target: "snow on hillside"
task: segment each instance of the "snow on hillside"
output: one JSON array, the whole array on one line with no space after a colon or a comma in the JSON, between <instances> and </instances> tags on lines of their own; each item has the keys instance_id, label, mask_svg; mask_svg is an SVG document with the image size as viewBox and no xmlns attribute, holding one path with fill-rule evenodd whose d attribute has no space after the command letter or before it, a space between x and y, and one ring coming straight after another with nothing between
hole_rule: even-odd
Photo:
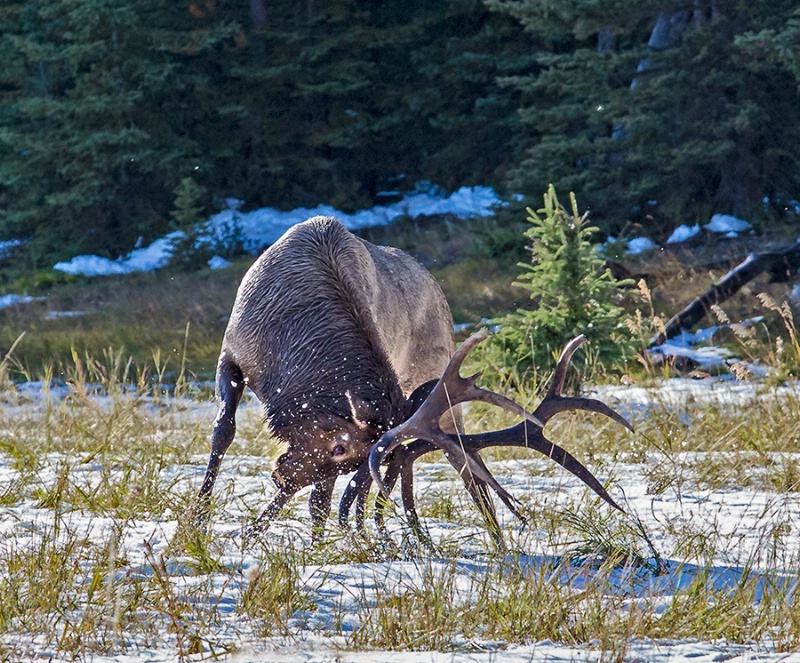
<instances>
[{"instance_id":1,"label":"snow on hillside","mask_svg":"<svg viewBox=\"0 0 800 663\"><path fill-rule=\"evenodd\" d=\"M467 218L491 216L496 208L504 204L493 189L483 186L461 188L448 196L435 187L419 190L407 195L399 202L389 205L380 205L348 215L328 205L284 211L269 207L246 212L240 211L241 201L229 198L228 207L209 219L209 231L218 237L231 228L236 228L243 234L246 249L255 254L260 248L273 243L289 228L311 217L319 215L335 217L351 230L389 224L403 216L414 217L451 214L459 218ZM136 249L126 256L113 260L93 255L82 255L65 262L57 263L53 268L71 274L96 276L154 270L164 266L168 262L172 241L181 234L179 230L144 247ZM219 267L225 265L217 259L214 264Z\"/></svg>"},{"instance_id":2,"label":"snow on hillside","mask_svg":"<svg viewBox=\"0 0 800 663\"><path fill-rule=\"evenodd\" d=\"M214 239L224 241L225 234L235 228L243 236L246 250L254 254L264 247L273 243L289 228L313 216L334 216L352 230L369 227L387 225L404 216L414 218L425 216L449 214L461 219L492 216L497 208L506 204L492 188L485 186L463 187L448 196L438 187L428 186L419 188L399 201L389 205L380 205L351 214L347 214L328 205L321 204L314 208L298 208L286 211L268 207L245 212L241 212L242 200L228 199L226 208L209 218L209 233ZM54 265L54 269L75 275L98 276L156 270L166 265L171 254L172 243L182 235L181 231L175 231L145 247L136 248L127 255L114 260L94 255L81 255ZM729 215L716 214L704 228L710 232L719 233L729 237L748 230L752 227L745 221ZM636 254L655 249L657 245L646 236L627 240L627 252ZM700 232L699 226L690 228L681 225L669 239L668 243L682 242ZM228 262L217 256L208 261L212 269L227 267Z\"/></svg>"}]
</instances>

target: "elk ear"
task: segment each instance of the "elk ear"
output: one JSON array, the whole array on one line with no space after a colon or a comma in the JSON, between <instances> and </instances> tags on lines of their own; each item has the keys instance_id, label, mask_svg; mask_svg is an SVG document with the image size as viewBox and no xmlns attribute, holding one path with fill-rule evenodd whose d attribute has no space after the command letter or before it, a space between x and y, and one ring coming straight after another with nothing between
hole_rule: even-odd
<instances>
[{"instance_id":1,"label":"elk ear","mask_svg":"<svg viewBox=\"0 0 800 663\"><path fill-rule=\"evenodd\" d=\"M378 419L379 414L371 403L353 394L348 390L346 395L350 408L353 423L358 427L365 430L370 424Z\"/></svg>"},{"instance_id":2,"label":"elk ear","mask_svg":"<svg viewBox=\"0 0 800 663\"><path fill-rule=\"evenodd\" d=\"M419 386L411 393L407 399L408 413L409 417L415 413L432 392L438 381L437 379L432 379Z\"/></svg>"}]
</instances>

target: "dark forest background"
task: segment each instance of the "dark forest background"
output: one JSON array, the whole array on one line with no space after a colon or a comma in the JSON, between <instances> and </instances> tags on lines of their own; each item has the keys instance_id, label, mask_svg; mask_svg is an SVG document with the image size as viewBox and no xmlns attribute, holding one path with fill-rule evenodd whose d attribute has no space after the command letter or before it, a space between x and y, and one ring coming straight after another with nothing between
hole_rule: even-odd
<instances>
[{"instance_id":1,"label":"dark forest background","mask_svg":"<svg viewBox=\"0 0 800 663\"><path fill-rule=\"evenodd\" d=\"M25 238L28 258L39 263L89 252L115 257L174 228L176 200L191 177L200 214L212 213L230 196L245 200L246 209L269 205L284 209L327 202L347 212L384 202L426 180L451 191L461 185L488 184L504 194L521 193L537 205L551 181L560 192L574 191L602 231L615 234L635 228L661 240L680 224L704 223L716 212L740 215L762 230L796 221L800 196L800 11L794 0L445 0L438 2L411 0L207 0L168 2L161 0L5 0L0 7L0 239Z\"/></svg>"}]
</instances>

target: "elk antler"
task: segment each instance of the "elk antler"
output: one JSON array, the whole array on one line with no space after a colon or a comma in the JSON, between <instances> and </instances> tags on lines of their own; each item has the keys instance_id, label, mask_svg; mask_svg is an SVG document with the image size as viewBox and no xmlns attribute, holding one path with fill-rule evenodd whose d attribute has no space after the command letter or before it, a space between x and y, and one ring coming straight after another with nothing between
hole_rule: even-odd
<instances>
[{"instance_id":1,"label":"elk antler","mask_svg":"<svg viewBox=\"0 0 800 663\"><path fill-rule=\"evenodd\" d=\"M490 485L499 494L511 498L482 465L463 452L460 436L453 437L443 432L439 423L442 416L453 406L464 402L478 400L493 404L520 415L543 427L539 420L513 401L499 394L478 387L476 383L480 373L464 378L459 375L460 368L465 358L474 347L488 337L488 331L483 329L471 336L457 349L434 388L424 402L409 419L384 434L372 449L369 458L370 471L381 492L388 498L389 493L380 476L379 468L385 457L403 442L416 438L428 440L447 453L449 458L455 459L464 458L464 465L471 473Z\"/></svg>"},{"instance_id":2,"label":"elk antler","mask_svg":"<svg viewBox=\"0 0 800 663\"><path fill-rule=\"evenodd\" d=\"M481 330L467 339L456 352L429 396L408 420L385 433L373 448L368 461L356 474L342 497L339 512L340 523L346 524L352 502L358 498L357 525L363 525L364 502L373 479L386 498L399 475L404 509L413 523L417 523L413 493L413 462L424 454L441 448L449 461L459 472L470 494L482 509L492 531L498 533L499 529L488 489L492 489L516 516L520 516L513 497L499 485L482 461L479 450L497 446L515 446L533 449L551 458L576 476L615 509L622 510L592 473L568 452L545 437L542 428L556 414L573 409L600 413L633 430L624 417L602 402L591 398L564 396L562 392L567 370L573 354L587 339L583 336L574 337L564 348L558 361L551 386L533 414L503 396L480 388L475 384L479 374L464 378L459 375L459 369L468 353L488 336L487 330ZM451 405L479 399L525 416L526 421L507 429L471 435L455 435L443 433L438 421ZM379 467L390 454L386 483L380 476ZM402 443L415 438L410 444L400 447ZM399 454L392 454L399 447L404 451Z\"/></svg>"}]
</instances>

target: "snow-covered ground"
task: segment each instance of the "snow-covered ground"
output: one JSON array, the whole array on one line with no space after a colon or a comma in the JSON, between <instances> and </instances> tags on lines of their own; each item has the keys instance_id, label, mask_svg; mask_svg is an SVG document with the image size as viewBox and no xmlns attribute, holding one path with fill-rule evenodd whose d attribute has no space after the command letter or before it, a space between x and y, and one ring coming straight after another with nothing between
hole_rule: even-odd
<instances>
[{"instance_id":1,"label":"snow-covered ground","mask_svg":"<svg viewBox=\"0 0 800 663\"><path fill-rule=\"evenodd\" d=\"M220 558L227 571L201 575L166 550L178 527L173 517L125 521L118 544L118 558L126 560L126 568L116 573L117 583L136 576L153 576L152 557L142 543L147 540L155 555L166 555L166 568L176 595L199 601L195 588L205 582L214 592L208 599L216 612L203 636L219 650L236 649L224 660L269 663L453 663L527 663L531 661L606 661L609 655L595 644L570 646L544 640L520 646L465 639L462 651L354 651L348 641L380 594L414 591L433 574L453 568L460 592L472 592L496 561L489 556L490 544L476 514L474 523L459 524L430 517L424 521L434 541L458 541L459 555L451 560L428 556L361 563L310 564L302 568L299 580L313 607L297 610L288 623L289 636L262 637L237 609L248 580L261 562L257 547L241 550L241 531L248 514L266 504L273 489L263 458L240 455L231 449L216 488L226 496L226 509L215 514L215 536L224 548ZM553 566L565 549L558 549L534 527L521 525L504 509L499 513L507 541L515 552L506 562L529 574L558 574L560 584L577 593L599 581L607 598L649 606L656 611L670 604L673 596L699 580L723 593L735 588L746 572L755 587L754 602L770 591L794 592L798 569L788 567L800 555L800 533L794 527L765 574L762 557L767 554L764 533L797 520L800 495L737 488L711 489L688 487L677 493L648 491L645 473L660 460L653 456L643 462L620 459L600 466L599 479L610 481L610 492L639 520L664 558L665 572L657 576L645 570L619 569L598 581L594 566ZM755 385L712 381L671 380L650 388L612 387L594 394L623 411L639 416L658 416L658 407L681 408L704 397L740 407L763 395ZM587 504L594 499L573 475L551 468L550 460L539 458L491 462L492 471L515 496L540 504L543 509ZM677 663L748 661L800 663L800 654L778 653L768 644L731 644L726 641L628 641L625 661ZM43 533L52 531L53 514L27 500L14 506L0 506L0 546L35 547ZM94 663L171 663L177 659L174 637L166 635L158 643L130 641L126 654L89 657ZM713 526L718 545L710 566L668 556L682 543L675 538L680 525L703 533ZM299 546L309 545L309 530L301 495L265 535L273 542L292 540ZM64 531L71 536L104 542L118 523L107 517L74 511L64 514ZM424 462L416 473L416 492L422 496L433 491L460 491L450 466ZM23 384L18 405L0 404L4 421L42 405L45 397L59 402L68 391ZM172 411L142 403L155 417L167 415L212 422L212 404L187 401ZM206 457L195 457L189 464L164 468L163 476L199 486ZM1 637L0 645L17 645L33 653L32 660L69 660L29 637ZM90 455L86 460L70 459L72 472L86 472L88 487L99 468ZM10 458L0 455L0 485L10 485L18 469ZM43 485L54 485L64 467L55 460L39 475ZM771 397L798 398L797 385L790 385ZM259 417L257 404L250 400L243 405L244 417ZM389 520L393 539L401 539L401 521L396 516ZM98 408L111 408L108 397L97 396ZM185 659L211 658L209 650Z\"/></svg>"}]
</instances>

